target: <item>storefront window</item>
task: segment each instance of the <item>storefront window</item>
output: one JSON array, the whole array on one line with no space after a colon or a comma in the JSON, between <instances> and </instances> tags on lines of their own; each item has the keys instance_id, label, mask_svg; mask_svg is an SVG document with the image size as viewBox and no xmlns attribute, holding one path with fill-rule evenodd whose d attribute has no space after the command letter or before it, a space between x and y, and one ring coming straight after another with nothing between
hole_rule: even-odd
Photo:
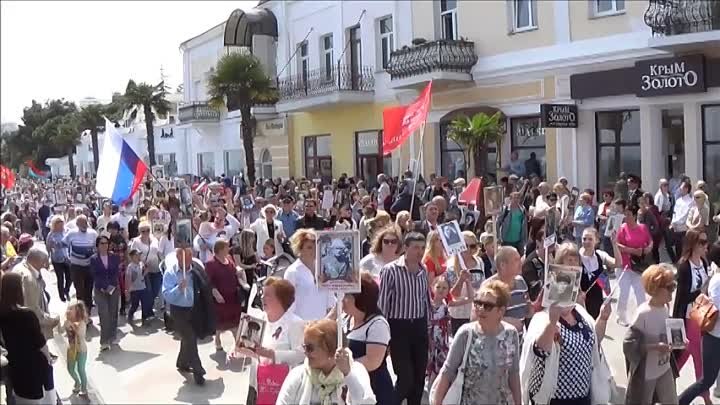
<instances>
[{"instance_id":1,"label":"storefront window","mask_svg":"<svg viewBox=\"0 0 720 405\"><path fill-rule=\"evenodd\" d=\"M224 152L224 171L226 176L230 177L234 176L238 176L242 170L244 159L244 157L241 150L230 150Z\"/></svg>"},{"instance_id":2,"label":"storefront window","mask_svg":"<svg viewBox=\"0 0 720 405\"><path fill-rule=\"evenodd\" d=\"M214 152L206 152L204 153L198 153L197 157L198 175L203 176L214 177L215 175Z\"/></svg>"},{"instance_id":3,"label":"storefront window","mask_svg":"<svg viewBox=\"0 0 720 405\"><path fill-rule=\"evenodd\" d=\"M640 128L639 110L624 110L620 111L596 112L597 171L598 191L597 196L601 195L603 190L613 189L620 173L641 175Z\"/></svg>"},{"instance_id":4,"label":"storefront window","mask_svg":"<svg viewBox=\"0 0 720 405\"><path fill-rule=\"evenodd\" d=\"M440 174L445 177L452 179L460 177L465 178L467 177L468 162L466 160L465 148L447 137L448 129L450 122L442 122L440 125L440 139L441 161L441 169ZM496 144L491 144L488 149L488 158L486 172L488 174L496 174L497 158Z\"/></svg>"},{"instance_id":5,"label":"storefront window","mask_svg":"<svg viewBox=\"0 0 720 405\"><path fill-rule=\"evenodd\" d=\"M323 181L328 182L332 181L332 158L330 150L330 135L322 135L320 136L308 136L304 138L305 162L305 177L311 179L319 175Z\"/></svg>"},{"instance_id":6,"label":"storefront window","mask_svg":"<svg viewBox=\"0 0 720 405\"><path fill-rule=\"evenodd\" d=\"M390 176L392 173L392 156L382 157L382 131L378 130L372 131L366 131L356 132L355 141L357 176L365 180L368 187L374 187L377 182L377 174L384 173Z\"/></svg>"},{"instance_id":7,"label":"storefront window","mask_svg":"<svg viewBox=\"0 0 720 405\"><path fill-rule=\"evenodd\" d=\"M530 158L531 153L535 153L536 159L540 162L541 176L544 178L546 174L546 152L545 148L546 140L544 129L541 127L539 115L529 117L519 117L511 118L511 151L518 151L519 160L524 162ZM503 162L507 164L510 162Z\"/></svg>"},{"instance_id":8,"label":"storefront window","mask_svg":"<svg viewBox=\"0 0 720 405\"><path fill-rule=\"evenodd\" d=\"M718 201L720 197L720 105L706 105L702 107L703 137L703 154L704 170L703 177L706 182L711 202ZM720 208L720 206L715 206L712 212L717 213Z\"/></svg>"}]
</instances>

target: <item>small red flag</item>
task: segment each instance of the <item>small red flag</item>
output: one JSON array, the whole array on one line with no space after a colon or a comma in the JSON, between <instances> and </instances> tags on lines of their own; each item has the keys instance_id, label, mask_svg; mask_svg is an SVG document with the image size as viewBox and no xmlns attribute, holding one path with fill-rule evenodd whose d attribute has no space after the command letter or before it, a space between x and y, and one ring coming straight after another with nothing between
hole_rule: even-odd
<instances>
[{"instance_id":1,"label":"small red flag","mask_svg":"<svg viewBox=\"0 0 720 405\"><path fill-rule=\"evenodd\" d=\"M0 165L0 186L6 189L12 189L14 186L16 180L15 175L12 170L6 167L7 166Z\"/></svg>"}]
</instances>

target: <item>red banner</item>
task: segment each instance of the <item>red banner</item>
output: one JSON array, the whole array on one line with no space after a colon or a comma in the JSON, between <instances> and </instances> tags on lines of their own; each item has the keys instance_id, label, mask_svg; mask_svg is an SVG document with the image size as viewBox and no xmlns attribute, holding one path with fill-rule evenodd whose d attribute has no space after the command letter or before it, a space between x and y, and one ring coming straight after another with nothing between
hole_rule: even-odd
<instances>
[{"instance_id":1,"label":"red banner","mask_svg":"<svg viewBox=\"0 0 720 405\"><path fill-rule=\"evenodd\" d=\"M16 180L15 175L12 170L4 166L0 165L0 185L6 189L12 189L14 186Z\"/></svg>"},{"instance_id":2,"label":"red banner","mask_svg":"<svg viewBox=\"0 0 720 405\"><path fill-rule=\"evenodd\" d=\"M383 114L383 155L388 155L399 146L415 131L420 128L426 120L430 107L432 82L430 82L416 100L407 106L391 107L384 109Z\"/></svg>"}]
</instances>

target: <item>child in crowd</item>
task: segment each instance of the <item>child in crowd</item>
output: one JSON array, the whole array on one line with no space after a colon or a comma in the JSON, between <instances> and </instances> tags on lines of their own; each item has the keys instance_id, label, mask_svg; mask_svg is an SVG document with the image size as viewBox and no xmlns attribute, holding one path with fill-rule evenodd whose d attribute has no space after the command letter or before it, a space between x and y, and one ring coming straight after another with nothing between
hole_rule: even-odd
<instances>
[{"instance_id":1,"label":"child in crowd","mask_svg":"<svg viewBox=\"0 0 720 405\"><path fill-rule=\"evenodd\" d=\"M426 375L427 381L427 387L432 386L433 381L438 375L446 359L449 349L450 325L450 317L448 309L448 304L446 300L450 290L449 284L444 274L434 278L432 286L432 313L429 325L429 352Z\"/></svg>"},{"instance_id":2,"label":"child in crowd","mask_svg":"<svg viewBox=\"0 0 720 405\"><path fill-rule=\"evenodd\" d=\"M66 318L63 327L66 332L68 340L67 357L67 369L70 375L75 382L73 392L83 397L87 397L87 377L86 373L87 347L85 340L88 315L85 304L77 299L73 299L68 305L66 311Z\"/></svg>"},{"instance_id":3,"label":"child in crowd","mask_svg":"<svg viewBox=\"0 0 720 405\"><path fill-rule=\"evenodd\" d=\"M128 324L132 324L134 314L141 303L142 319L143 324L150 315L152 310L151 305L148 301L148 293L145 282L145 269L143 264L140 260L140 254L139 250L132 248L129 253L130 262L127 266L125 277L126 277L125 284L127 286L127 299L130 303L130 307L127 316L127 320Z\"/></svg>"},{"instance_id":4,"label":"child in crowd","mask_svg":"<svg viewBox=\"0 0 720 405\"><path fill-rule=\"evenodd\" d=\"M263 245L263 249L262 253L261 260L266 261L270 259L276 255L275 248L275 244L273 240L271 239L267 239Z\"/></svg>"}]
</instances>

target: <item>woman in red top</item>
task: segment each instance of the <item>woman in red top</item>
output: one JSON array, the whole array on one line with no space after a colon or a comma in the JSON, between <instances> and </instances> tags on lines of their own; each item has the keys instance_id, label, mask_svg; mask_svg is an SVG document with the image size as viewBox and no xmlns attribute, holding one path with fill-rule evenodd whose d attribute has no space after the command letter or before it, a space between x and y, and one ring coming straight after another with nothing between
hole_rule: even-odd
<instances>
[{"instance_id":1,"label":"woman in red top","mask_svg":"<svg viewBox=\"0 0 720 405\"><path fill-rule=\"evenodd\" d=\"M428 271L428 286L433 286L435 277L442 275L446 270L446 258L442 242L438 231L432 231L428 233L426 248L422 261L422 263Z\"/></svg>"},{"instance_id":2,"label":"woman in red top","mask_svg":"<svg viewBox=\"0 0 720 405\"><path fill-rule=\"evenodd\" d=\"M237 329L239 322L241 311L241 305L238 295L238 291L241 287L236 266L229 254L229 244L226 240L220 239L216 241L213 249L214 253L214 257L206 265L206 270L210 283L215 303L214 307L217 325L215 335L215 343L217 351L222 351L223 349L220 338L222 331L231 330L234 334Z\"/></svg>"},{"instance_id":3,"label":"woman in red top","mask_svg":"<svg viewBox=\"0 0 720 405\"><path fill-rule=\"evenodd\" d=\"M618 281L620 291L617 305L618 323L622 326L628 326L628 318L626 318L626 309L631 288L633 289L637 307L645 301L645 292L641 282L642 269L634 268L633 262L642 263L644 258L652 254L653 241L651 235L646 226L637 222L637 218L639 209L637 205L626 206L624 200L617 200L616 206L624 207L624 221L617 234L617 244L622 257L623 274Z\"/></svg>"}]
</instances>

